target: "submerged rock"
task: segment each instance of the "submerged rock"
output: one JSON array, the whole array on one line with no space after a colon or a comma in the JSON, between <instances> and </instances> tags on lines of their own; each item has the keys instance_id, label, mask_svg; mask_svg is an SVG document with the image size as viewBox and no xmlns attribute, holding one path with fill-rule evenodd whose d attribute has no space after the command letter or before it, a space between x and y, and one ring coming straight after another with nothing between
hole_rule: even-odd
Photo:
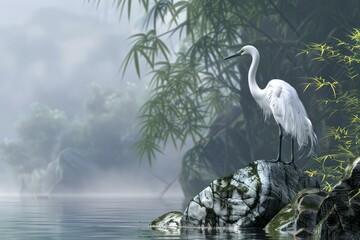
<instances>
[{"instance_id":1,"label":"submerged rock","mask_svg":"<svg viewBox=\"0 0 360 240\"><path fill-rule=\"evenodd\" d=\"M318 189L310 189L301 191L293 202L281 210L269 223L266 227L266 231L273 237L277 238L281 236L291 235L297 238L339 239L359 239L360 231L360 157L346 169L345 177L333 189L330 193L323 192Z\"/></svg>"},{"instance_id":2,"label":"submerged rock","mask_svg":"<svg viewBox=\"0 0 360 240\"><path fill-rule=\"evenodd\" d=\"M276 163L262 160L258 160L239 170L230 176L218 179L213 182L190 201L181 220L181 226L202 227L263 227L286 205L292 201L298 191L304 188L315 187L319 187L319 183L315 179L311 178L306 175L292 164Z\"/></svg>"}]
</instances>

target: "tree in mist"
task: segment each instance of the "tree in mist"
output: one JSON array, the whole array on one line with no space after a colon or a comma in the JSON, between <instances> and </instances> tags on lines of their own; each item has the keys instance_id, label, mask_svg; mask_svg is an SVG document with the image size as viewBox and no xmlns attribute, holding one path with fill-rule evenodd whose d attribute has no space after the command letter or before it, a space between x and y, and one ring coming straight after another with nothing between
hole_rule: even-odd
<instances>
[{"instance_id":1,"label":"tree in mist","mask_svg":"<svg viewBox=\"0 0 360 240\"><path fill-rule=\"evenodd\" d=\"M113 167L117 165L125 165L130 164L135 158L132 146L137 138L136 122L135 122L137 110L140 105L141 96L134 97L136 89L134 88L123 90L112 88L105 88L101 87L97 84L92 84L90 87L91 94L85 102L85 107L86 113L83 118L75 120L70 127L69 132L62 138L61 145L62 148L74 148L83 152L88 160L96 163L103 167Z\"/></svg>"},{"instance_id":2,"label":"tree in mist","mask_svg":"<svg viewBox=\"0 0 360 240\"><path fill-rule=\"evenodd\" d=\"M327 92L318 92L314 95L308 91L302 93L307 79L319 72L319 66L306 55L297 56L307 42L321 42L327 39L345 35L347 30L357 25L360 18L360 3L354 0L343 2L332 0L309 1L297 0L286 1L274 0L265 1L259 0L213 0L209 1L199 0L178 1L160 0L154 1L142 0L138 2L145 12L144 31L131 36L132 45L122 65L124 72L132 63L140 77L142 63L146 63L146 67L151 77L151 98L140 108L140 141L136 144L140 155L146 155L150 162L170 141L177 147L182 147L187 138L192 138L195 143L191 156L186 169L197 168L201 160L206 162L200 165L209 169L217 165L207 159L195 155L201 155L207 142L211 141L206 134L216 117L232 110L234 106L240 106L240 112L234 121L241 122L238 126L242 128L250 152L251 160L276 157L277 136L276 128L263 124L263 117L252 98L247 86L247 81L238 81L247 78L249 60L244 58L241 63L223 65L222 58L229 53L240 49L242 44L254 44L261 52L261 61L257 77L258 83L263 88L271 78L284 79L296 88L314 124L318 136L322 139L327 127L344 120L341 116L330 120L326 118L330 108L315 104L319 94L326 98ZM130 17L134 1L128 0L115 0L114 4L119 10L121 15ZM327 140L321 140L320 152L324 152L335 146ZM321 70L336 73L341 67L334 63ZM179 38L179 50L173 49L168 38ZM227 151L231 151L244 142L239 142L227 147ZM314 165L316 161L300 161L299 165ZM229 124L222 128L229 130ZM100 3L100 0L88 1ZM290 152L285 148L285 154Z\"/></svg>"},{"instance_id":3,"label":"tree in mist","mask_svg":"<svg viewBox=\"0 0 360 240\"><path fill-rule=\"evenodd\" d=\"M57 109L52 109L47 106L39 104L32 104L29 115L23 115L16 124L15 128L18 138L17 142L6 139L1 143L1 160L7 162L12 165L16 166L17 170L21 172L27 172L31 171L35 168L42 167L51 161L56 150L55 148L59 140L61 134L68 126L68 120L65 112Z\"/></svg>"},{"instance_id":4,"label":"tree in mist","mask_svg":"<svg viewBox=\"0 0 360 240\"><path fill-rule=\"evenodd\" d=\"M135 121L136 109L140 107L141 96L134 99L133 95L135 88L121 90L114 88L105 88L93 83L90 87L90 93L84 104L86 110L84 115L75 119L69 119L64 111L53 109L48 106L37 104L33 104L28 115L22 115L19 120L16 126L17 139L13 141L9 140L4 140L0 145L1 160L14 166L19 173L27 173L32 171L37 168L45 168L49 162L53 161L62 150L66 148L71 148L82 154L87 161L91 161L100 167L104 168L127 165L135 158L132 147L137 138L137 134Z\"/></svg>"}]
</instances>

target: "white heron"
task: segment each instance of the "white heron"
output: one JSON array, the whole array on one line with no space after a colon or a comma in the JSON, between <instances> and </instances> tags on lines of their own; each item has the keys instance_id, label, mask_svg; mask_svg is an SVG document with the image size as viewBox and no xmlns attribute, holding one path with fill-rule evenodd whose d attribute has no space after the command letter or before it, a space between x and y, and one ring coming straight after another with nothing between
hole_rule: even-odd
<instances>
[{"instance_id":1,"label":"white heron","mask_svg":"<svg viewBox=\"0 0 360 240\"><path fill-rule=\"evenodd\" d=\"M256 81L256 74L260 59L259 51L253 46L247 45L237 52L225 58L224 60L243 55L251 55L252 60L248 75L248 82L250 91L255 100L262 110L265 116L265 120L272 114L279 128L279 150L277 158L275 162L281 161L281 148L283 135L282 132L282 128L284 129L285 133L291 135L291 161L287 163L294 163L294 139L296 139L300 149L304 146L309 144L310 139L310 151L312 151L317 139L316 135L313 130L312 124L308 117L305 109L297 94L296 90L289 84L283 80L275 79L268 82L267 86L263 90L259 87Z\"/></svg>"}]
</instances>

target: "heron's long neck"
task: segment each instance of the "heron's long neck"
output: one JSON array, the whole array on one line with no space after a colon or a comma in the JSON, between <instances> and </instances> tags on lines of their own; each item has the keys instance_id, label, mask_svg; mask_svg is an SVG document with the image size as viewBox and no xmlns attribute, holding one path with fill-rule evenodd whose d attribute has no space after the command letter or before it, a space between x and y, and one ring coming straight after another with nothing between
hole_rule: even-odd
<instances>
[{"instance_id":1,"label":"heron's long neck","mask_svg":"<svg viewBox=\"0 0 360 240\"><path fill-rule=\"evenodd\" d=\"M257 50L251 52L252 61L248 74L248 80L250 91L255 100L256 100L261 97L262 93L263 90L259 87L256 81L256 74L258 67L260 59L260 56Z\"/></svg>"}]
</instances>

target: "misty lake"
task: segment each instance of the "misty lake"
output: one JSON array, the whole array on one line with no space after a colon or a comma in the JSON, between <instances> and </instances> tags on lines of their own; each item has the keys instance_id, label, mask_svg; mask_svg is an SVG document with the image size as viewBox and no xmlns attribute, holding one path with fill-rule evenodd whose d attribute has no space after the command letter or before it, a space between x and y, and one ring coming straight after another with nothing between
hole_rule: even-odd
<instances>
[{"instance_id":1,"label":"misty lake","mask_svg":"<svg viewBox=\"0 0 360 240\"><path fill-rule=\"evenodd\" d=\"M184 200L180 199L169 199L161 200L154 198L130 198L108 197L70 197L37 199L31 198L24 198L4 197L0 199L0 239L118 239L124 239L128 240L135 239L265 239L267 238L262 229L248 228L235 233L226 231L219 232L215 231L194 229L185 233L176 232L168 233L152 230L148 226L149 222L163 214L174 210L183 211L185 204Z\"/></svg>"}]
</instances>

